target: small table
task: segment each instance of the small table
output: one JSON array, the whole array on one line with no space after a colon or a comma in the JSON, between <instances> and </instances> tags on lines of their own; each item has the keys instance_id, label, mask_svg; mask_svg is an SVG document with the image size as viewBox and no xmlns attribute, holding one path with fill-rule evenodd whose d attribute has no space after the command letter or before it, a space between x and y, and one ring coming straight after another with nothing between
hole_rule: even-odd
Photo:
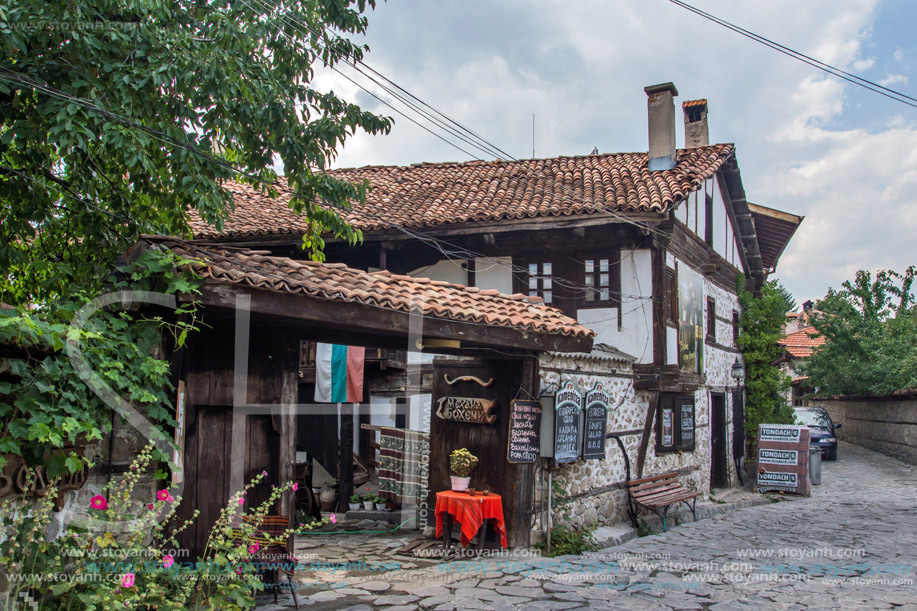
<instances>
[{"instance_id":1,"label":"small table","mask_svg":"<svg viewBox=\"0 0 917 611\"><path fill-rule=\"evenodd\" d=\"M435 513L436 517L436 539L443 535L444 519L447 527L443 545L447 548L451 540L453 518L461 524L461 531L460 540L462 545L467 547L474 535L483 527L479 548L483 548L488 520L493 520L495 530L500 536L500 541L503 548L508 547L501 495L493 493L472 495L465 492L446 491L437 493Z\"/></svg>"}]
</instances>

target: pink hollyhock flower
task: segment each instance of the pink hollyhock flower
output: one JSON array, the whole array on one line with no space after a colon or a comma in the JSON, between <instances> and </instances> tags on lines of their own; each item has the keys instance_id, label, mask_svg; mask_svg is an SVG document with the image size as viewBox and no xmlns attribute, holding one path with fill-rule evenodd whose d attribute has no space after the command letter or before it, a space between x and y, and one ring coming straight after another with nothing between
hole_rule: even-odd
<instances>
[{"instance_id":1,"label":"pink hollyhock flower","mask_svg":"<svg viewBox=\"0 0 917 611\"><path fill-rule=\"evenodd\" d=\"M149 510L153 510L154 508L154 504L151 503L147 505L147 506Z\"/></svg>"},{"instance_id":2,"label":"pink hollyhock flower","mask_svg":"<svg viewBox=\"0 0 917 611\"><path fill-rule=\"evenodd\" d=\"M330 519L332 523L336 523L336 515L333 513L332 512Z\"/></svg>"},{"instance_id":3,"label":"pink hollyhock flower","mask_svg":"<svg viewBox=\"0 0 917 611\"><path fill-rule=\"evenodd\" d=\"M266 470L264 471L262 471L262 476L265 476L265 478L268 474Z\"/></svg>"},{"instance_id":4,"label":"pink hollyhock flower","mask_svg":"<svg viewBox=\"0 0 917 611\"><path fill-rule=\"evenodd\" d=\"M163 564L164 568L170 568L174 563L174 556L171 554L166 554L163 558Z\"/></svg>"},{"instance_id":5,"label":"pink hollyhock flower","mask_svg":"<svg viewBox=\"0 0 917 611\"><path fill-rule=\"evenodd\" d=\"M236 568L236 574L241 575L243 571L241 566Z\"/></svg>"},{"instance_id":6,"label":"pink hollyhock flower","mask_svg":"<svg viewBox=\"0 0 917 611\"><path fill-rule=\"evenodd\" d=\"M244 504L244 499L245 498L241 497L238 499L238 503L240 506Z\"/></svg>"},{"instance_id":7,"label":"pink hollyhock flower","mask_svg":"<svg viewBox=\"0 0 917 611\"><path fill-rule=\"evenodd\" d=\"M135 582L135 574L128 572L122 577L121 584L125 589L133 587Z\"/></svg>"},{"instance_id":8,"label":"pink hollyhock flower","mask_svg":"<svg viewBox=\"0 0 917 611\"><path fill-rule=\"evenodd\" d=\"M96 495L90 499L90 506L92 509L103 510L107 509L107 500L104 496L100 495Z\"/></svg>"},{"instance_id":9,"label":"pink hollyhock flower","mask_svg":"<svg viewBox=\"0 0 917 611\"><path fill-rule=\"evenodd\" d=\"M161 501L166 501L170 502L170 501L174 500L170 493L167 489L163 489L157 492L157 499Z\"/></svg>"},{"instance_id":10,"label":"pink hollyhock flower","mask_svg":"<svg viewBox=\"0 0 917 611\"><path fill-rule=\"evenodd\" d=\"M298 490L298 482L294 482L292 488L294 491Z\"/></svg>"},{"instance_id":11,"label":"pink hollyhock flower","mask_svg":"<svg viewBox=\"0 0 917 611\"><path fill-rule=\"evenodd\" d=\"M258 542L254 542L251 546L249 546L248 550L250 554L254 554L256 552L260 549L259 543Z\"/></svg>"}]
</instances>

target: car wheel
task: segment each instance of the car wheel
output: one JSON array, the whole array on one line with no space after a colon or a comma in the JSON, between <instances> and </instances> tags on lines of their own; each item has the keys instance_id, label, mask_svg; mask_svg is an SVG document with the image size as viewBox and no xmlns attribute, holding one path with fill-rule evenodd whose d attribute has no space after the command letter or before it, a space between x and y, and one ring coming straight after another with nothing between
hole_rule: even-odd
<instances>
[{"instance_id":1,"label":"car wheel","mask_svg":"<svg viewBox=\"0 0 917 611\"><path fill-rule=\"evenodd\" d=\"M825 453L824 458L825 460L830 461L836 461L837 459L837 452L836 450L834 451L829 453Z\"/></svg>"}]
</instances>

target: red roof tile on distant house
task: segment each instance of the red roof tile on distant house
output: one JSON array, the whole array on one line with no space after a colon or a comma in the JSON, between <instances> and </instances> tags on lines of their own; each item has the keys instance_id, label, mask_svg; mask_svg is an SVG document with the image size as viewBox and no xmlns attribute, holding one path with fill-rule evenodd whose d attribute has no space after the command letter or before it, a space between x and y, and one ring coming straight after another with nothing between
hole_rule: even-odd
<instances>
[{"instance_id":1,"label":"red roof tile on distant house","mask_svg":"<svg viewBox=\"0 0 917 611\"><path fill-rule=\"evenodd\" d=\"M395 225L414 228L500 220L626 212L663 213L715 174L734 152L733 144L719 144L677 151L677 164L672 170L649 172L647 153L624 153L513 161L475 161L463 163L427 163L408 166L374 166L329 171L333 177L354 182L368 181L372 186L366 203L342 214L355 227L365 231L390 229ZM301 234L307 230L308 222L288 208L290 194L282 190L278 199L272 199L245 185L234 183L227 185L234 195L235 207L221 235L192 212L192 228L196 238L208 238L276 234Z\"/></svg>"},{"instance_id":2,"label":"red roof tile on distant house","mask_svg":"<svg viewBox=\"0 0 917 611\"><path fill-rule=\"evenodd\" d=\"M811 355L815 347L823 345L826 341L824 337L819 334L814 327L807 327L798 331L785 336L778 343L786 348L789 353L794 357L799 358L807 358Z\"/></svg>"},{"instance_id":3,"label":"red roof tile on distant house","mask_svg":"<svg viewBox=\"0 0 917 611\"><path fill-rule=\"evenodd\" d=\"M332 264L270 256L261 251L219 246L202 246L167 238L148 238L149 242L156 243L182 256L203 261L195 270L205 279L289 293L298 293L321 299L355 303L403 312L417 312L432 318L462 322L484 324L551 335L591 338L596 333L559 311L545 305L541 299L520 294L504 295L494 290L485 290L421 278L395 275L385 271L370 273L348 267L342 264Z\"/></svg>"}]
</instances>

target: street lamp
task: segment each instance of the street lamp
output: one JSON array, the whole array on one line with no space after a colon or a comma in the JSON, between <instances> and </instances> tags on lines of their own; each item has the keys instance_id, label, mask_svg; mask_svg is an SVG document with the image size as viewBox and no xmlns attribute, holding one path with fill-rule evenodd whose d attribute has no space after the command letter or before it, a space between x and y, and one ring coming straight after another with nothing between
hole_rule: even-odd
<instances>
[{"instance_id":1,"label":"street lamp","mask_svg":"<svg viewBox=\"0 0 917 611\"><path fill-rule=\"evenodd\" d=\"M743 466L742 465L745 453L744 409L741 403L742 398L740 392L745 376L745 371L744 364L736 357L730 373L731 377L735 380L736 386L733 395L733 452L736 471L740 484L744 487L744 479L742 475Z\"/></svg>"},{"instance_id":2,"label":"street lamp","mask_svg":"<svg viewBox=\"0 0 917 611\"><path fill-rule=\"evenodd\" d=\"M745 376L745 369L743 363L742 364L736 356L735 361L731 369L731 377L735 380L736 384L737 391L741 386Z\"/></svg>"}]
</instances>

